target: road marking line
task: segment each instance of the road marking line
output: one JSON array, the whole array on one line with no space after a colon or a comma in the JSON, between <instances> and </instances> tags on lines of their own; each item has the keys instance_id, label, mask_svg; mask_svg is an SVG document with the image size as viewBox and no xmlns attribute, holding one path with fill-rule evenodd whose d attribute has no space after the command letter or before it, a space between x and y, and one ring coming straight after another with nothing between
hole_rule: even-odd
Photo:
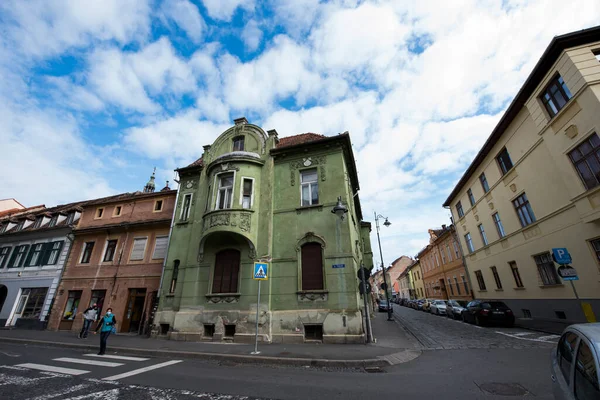
<instances>
[{"instance_id":1,"label":"road marking line","mask_svg":"<svg viewBox=\"0 0 600 400\"><path fill-rule=\"evenodd\" d=\"M79 391L80 390L87 388L91 385L88 384L80 384L66 389L62 391L43 395L33 398L29 399L32 400L46 400L58 397L60 398L64 398L64 395Z\"/></svg>"},{"instance_id":2,"label":"road marking line","mask_svg":"<svg viewBox=\"0 0 600 400\"><path fill-rule=\"evenodd\" d=\"M496 331L494 332L505 336L511 337L516 339L532 341L538 342L549 343L554 343L551 341L549 341L531 338L521 337L510 334L498 331Z\"/></svg>"},{"instance_id":3,"label":"road marking line","mask_svg":"<svg viewBox=\"0 0 600 400\"><path fill-rule=\"evenodd\" d=\"M111 381L120 379L132 376L146 372L182 362L184 360L172 360L166 362L146 367L134 370L121 374L103 378L103 380L107 381Z\"/></svg>"},{"instance_id":4,"label":"road marking line","mask_svg":"<svg viewBox=\"0 0 600 400\"><path fill-rule=\"evenodd\" d=\"M522 333L517 333L511 334L514 336L523 336L532 335L535 333L531 332L520 332Z\"/></svg>"},{"instance_id":5,"label":"road marking line","mask_svg":"<svg viewBox=\"0 0 600 400\"><path fill-rule=\"evenodd\" d=\"M127 356L109 355L88 354L83 355L85 356L102 358L115 359L130 361L145 361L150 360L149 358L131 357Z\"/></svg>"},{"instance_id":6,"label":"road marking line","mask_svg":"<svg viewBox=\"0 0 600 400\"><path fill-rule=\"evenodd\" d=\"M116 367L124 365L123 363L110 362L93 360L81 359L62 357L64 358L59 358L53 359L53 361L66 362L74 363L79 364L99 366L108 367Z\"/></svg>"},{"instance_id":7,"label":"road marking line","mask_svg":"<svg viewBox=\"0 0 600 400\"><path fill-rule=\"evenodd\" d=\"M90 371L60 367L31 363L18 364L17 367L22 367L30 369L34 369L43 371L60 373L72 375L80 375L85 374L90 372Z\"/></svg>"},{"instance_id":8,"label":"road marking line","mask_svg":"<svg viewBox=\"0 0 600 400\"><path fill-rule=\"evenodd\" d=\"M559 336L561 335L549 335L545 336L541 336L536 339L543 340L555 340L561 337Z\"/></svg>"}]
</instances>

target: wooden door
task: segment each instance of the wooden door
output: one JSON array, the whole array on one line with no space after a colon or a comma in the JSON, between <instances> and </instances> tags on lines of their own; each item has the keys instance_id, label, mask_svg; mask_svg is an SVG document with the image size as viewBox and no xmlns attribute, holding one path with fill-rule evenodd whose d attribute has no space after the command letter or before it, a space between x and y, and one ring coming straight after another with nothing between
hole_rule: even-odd
<instances>
[{"instance_id":1,"label":"wooden door","mask_svg":"<svg viewBox=\"0 0 600 400\"><path fill-rule=\"evenodd\" d=\"M130 332L137 332L139 328L143 313L145 301L146 289L129 289L129 293L124 314L123 315L122 323L119 331L127 333Z\"/></svg>"},{"instance_id":2,"label":"wooden door","mask_svg":"<svg viewBox=\"0 0 600 400\"><path fill-rule=\"evenodd\" d=\"M238 289L239 272L240 264L240 251L233 249L228 249L220 252L216 255L212 289L212 293L237 293Z\"/></svg>"}]
</instances>

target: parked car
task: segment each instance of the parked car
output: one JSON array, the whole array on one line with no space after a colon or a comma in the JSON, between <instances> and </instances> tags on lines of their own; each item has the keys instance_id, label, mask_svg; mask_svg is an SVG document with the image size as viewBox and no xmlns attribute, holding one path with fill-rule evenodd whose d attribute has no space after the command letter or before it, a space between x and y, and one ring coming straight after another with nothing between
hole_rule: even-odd
<instances>
[{"instance_id":1,"label":"parked car","mask_svg":"<svg viewBox=\"0 0 600 400\"><path fill-rule=\"evenodd\" d=\"M389 308L390 309L393 311L392 304L387 302L387 300L380 300L378 307L378 311L381 312L387 312Z\"/></svg>"},{"instance_id":2,"label":"parked car","mask_svg":"<svg viewBox=\"0 0 600 400\"><path fill-rule=\"evenodd\" d=\"M551 375L554 397L559 400L592 399L600 399L600 391L599 387L600 379L600 323L573 324L564 330L556 349L552 352Z\"/></svg>"},{"instance_id":3,"label":"parked car","mask_svg":"<svg viewBox=\"0 0 600 400\"><path fill-rule=\"evenodd\" d=\"M426 300L424 299L420 299L419 301L418 299L415 305L415 309L417 310L421 310L422 311Z\"/></svg>"},{"instance_id":4,"label":"parked car","mask_svg":"<svg viewBox=\"0 0 600 400\"><path fill-rule=\"evenodd\" d=\"M450 300L447 302L446 313L447 317L455 319L461 319L461 315L463 310L465 310L465 308L468 303L467 301L461 300Z\"/></svg>"},{"instance_id":5,"label":"parked car","mask_svg":"<svg viewBox=\"0 0 600 400\"><path fill-rule=\"evenodd\" d=\"M435 300L431 302L430 307L430 311L432 314L439 315L445 315L446 313L446 301L444 300Z\"/></svg>"},{"instance_id":6,"label":"parked car","mask_svg":"<svg viewBox=\"0 0 600 400\"><path fill-rule=\"evenodd\" d=\"M486 324L499 323L511 327L514 325L515 319L513 312L506 304L500 301L493 301L473 300L467 304L466 309L462 311L462 317L464 322L474 323L479 326Z\"/></svg>"}]
</instances>

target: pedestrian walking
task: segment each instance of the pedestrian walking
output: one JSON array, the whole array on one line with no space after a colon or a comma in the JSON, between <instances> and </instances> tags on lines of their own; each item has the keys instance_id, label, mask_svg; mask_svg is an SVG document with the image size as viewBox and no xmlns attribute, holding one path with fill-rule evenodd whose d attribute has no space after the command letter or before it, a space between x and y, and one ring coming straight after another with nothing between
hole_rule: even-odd
<instances>
[{"instance_id":1,"label":"pedestrian walking","mask_svg":"<svg viewBox=\"0 0 600 400\"><path fill-rule=\"evenodd\" d=\"M105 355L107 340L111 333L116 333L116 326L117 322L111 308L108 308L106 314L100 321L94 333L95 334L100 330L100 350L98 355Z\"/></svg>"},{"instance_id":2,"label":"pedestrian walking","mask_svg":"<svg viewBox=\"0 0 600 400\"><path fill-rule=\"evenodd\" d=\"M93 322L97 320L98 316L98 308L95 302L91 307L87 308L83 313L83 319L84 317L83 326L78 336L81 340L81 338L87 338L90 327Z\"/></svg>"}]
</instances>

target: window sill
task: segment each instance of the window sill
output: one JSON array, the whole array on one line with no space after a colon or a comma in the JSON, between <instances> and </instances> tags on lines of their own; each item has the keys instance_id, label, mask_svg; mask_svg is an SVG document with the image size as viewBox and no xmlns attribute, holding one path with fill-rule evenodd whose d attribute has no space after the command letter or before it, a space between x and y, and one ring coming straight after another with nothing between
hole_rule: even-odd
<instances>
[{"instance_id":1,"label":"window sill","mask_svg":"<svg viewBox=\"0 0 600 400\"><path fill-rule=\"evenodd\" d=\"M496 292L502 292L505 290L503 289L495 289Z\"/></svg>"},{"instance_id":2,"label":"window sill","mask_svg":"<svg viewBox=\"0 0 600 400\"><path fill-rule=\"evenodd\" d=\"M237 296L237 297L241 296L241 293L237 292L235 293L208 293L204 296L209 297L228 297Z\"/></svg>"},{"instance_id":3,"label":"window sill","mask_svg":"<svg viewBox=\"0 0 600 400\"><path fill-rule=\"evenodd\" d=\"M297 291L297 294L328 294L328 290L324 289L322 290L303 290Z\"/></svg>"},{"instance_id":4,"label":"window sill","mask_svg":"<svg viewBox=\"0 0 600 400\"><path fill-rule=\"evenodd\" d=\"M524 290L527 288L523 287L514 287L513 290Z\"/></svg>"},{"instance_id":5,"label":"window sill","mask_svg":"<svg viewBox=\"0 0 600 400\"><path fill-rule=\"evenodd\" d=\"M323 208L323 204L319 204L315 205L305 206L298 207L297 206L296 211L300 211L310 209L316 209Z\"/></svg>"},{"instance_id":6,"label":"window sill","mask_svg":"<svg viewBox=\"0 0 600 400\"><path fill-rule=\"evenodd\" d=\"M165 297L170 298L174 298L175 296L175 294L174 293L171 293L164 295Z\"/></svg>"},{"instance_id":7,"label":"window sill","mask_svg":"<svg viewBox=\"0 0 600 400\"><path fill-rule=\"evenodd\" d=\"M543 289L552 288L557 288L564 287L564 284L554 284L550 285L539 285L539 287Z\"/></svg>"},{"instance_id":8,"label":"window sill","mask_svg":"<svg viewBox=\"0 0 600 400\"><path fill-rule=\"evenodd\" d=\"M478 290L478 292L487 292L487 290Z\"/></svg>"},{"instance_id":9,"label":"window sill","mask_svg":"<svg viewBox=\"0 0 600 400\"><path fill-rule=\"evenodd\" d=\"M189 223L189 220L185 220L187 221L180 221L175 224L177 225L184 225Z\"/></svg>"}]
</instances>

